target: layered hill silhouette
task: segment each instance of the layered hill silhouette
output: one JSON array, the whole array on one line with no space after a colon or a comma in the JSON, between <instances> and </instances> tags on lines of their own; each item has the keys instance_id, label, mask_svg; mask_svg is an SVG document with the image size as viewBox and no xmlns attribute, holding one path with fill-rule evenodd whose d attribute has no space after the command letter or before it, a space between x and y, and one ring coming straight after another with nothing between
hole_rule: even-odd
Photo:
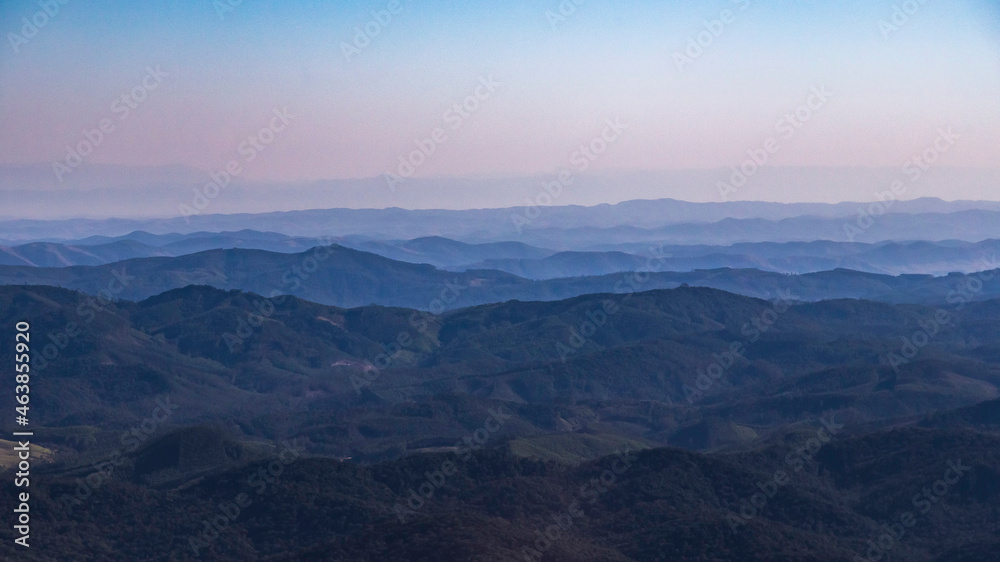
<instances>
[{"instance_id":1,"label":"layered hill silhouette","mask_svg":"<svg viewBox=\"0 0 1000 562\"><path fill-rule=\"evenodd\" d=\"M248 227L306 237L357 235L382 240L410 239L416 237L441 236L472 243L515 241L558 250L580 249L580 245L655 241L679 244L731 244L741 242L772 242L825 240L870 242L918 240L961 240L973 242L1000 237L1000 209L995 201L945 201L929 198L882 203L874 198L863 201L834 204L801 203L787 204L756 201L733 201L721 203L695 203L670 199L624 201L616 204L519 207L459 210L383 208L341 209L314 209L264 213L210 214L154 219L0 220L0 240L51 239L74 239L92 235L117 236L141 229L155 234L238 231ZM13 206L22 206L27 198L38 197L38 193L9 191L3 193ZM155 208L172 208L176 198L159 189L152 192L168 200ZM108 196L108 200L136 193L133 186ZM466 186L462 186L462 193L475 193ZM185 187L181 200L190 196ZM529 193L539 192L536 183Z\"/></svg>"},{"instance_id":2,"label":"layered hill silhouette","mask_svg":"<svg viewBox=\"0 0 1000 562\"><path fill-rule=\"evenodd\" d=\"M532 279L543 279L603 275L624 271L650 271L649 257L663 258L656 270L684 272L702 269L757 269L782 273L811 273L841 268L872 273L942 275L953 272L971 273L1000 266L1000 241L993 239L974 243L954 240L937 242L918 241L869 243L824 241L739 243L730 245L681 245L663 242L641 242L577 244L566 238L560 239L560 250L532 246L519 242L468 243L437 236L423 237L410 240L378 240L360 236L309 238L290 236L278 233L244 230L236 232L171 234L156 235L141 231L115 237L93 236L73 241L42 240L11 246L0 246L0 265L23 265L43 267L63 267L77 265L101 265L129 259L148 257L173 257L217 249L252 249L286 253L299 253L313 247L332 243L409 263L429 264L447 270L493 269Z\"/></svg>"},{"instance_id":3,"label":"layered hill silhouette","mask_svg":"<svg viewBox=\"0 0 1000 562\"><path fill-rule=\"evenodd\" d=\"M704 287L586 295L555 301L493 303L437 313L378 305L350 308L192 285L139 301L103 300L58 287L0 287L0 327L30 317L34 339L32 392L36 444L48 451L32 482L38 544L28 559L71 559L75 550L112 551L131 559L294 560L441 560L549 560L775 560L855 561L910 512L916 520L883 551L907 560L973 560L990 552L996 536L995 507L999 498L1000 299L947 307L843 299L810 303L762 300ZM13 509L12 478L4 478L0 508ZM1 531L4 552L13 547L8 528Z\"/></svg>"},{"instance_id":4,"label":"layered hill silhouette","mask_svg":"<svg viewBox=\"0 0 1000 562\"><path fill-rule=\"evenodd\" d=\"M318 452L358 458L392 458L409 450L451 446L480 412L503 405L512 415L508 427L520 438L578 431L634 446L673 445L696 449L740 448L757 439L773 437L803 419L834 413L858 427L888 427L932 412L967 407L999 397L1000 371L997 366L999 299L950 311L945 325L939 308L846 300L801 304L764 301L706 288L686 288L619 295L588 295L555 302L507 302L457 310L440 315L409 309L374 306L346 309L285 297L267 299L253 294L191 286L138 302L104 303L82 294L57 288L5 287L0 292L4 323L29 316L40 339L33 355L40 423L55 427L100 427L106 434L141 421L165 394L178 406L170 423L222 420L250 438L302 437ZM569 458L576 447L600 452L602 445L574 437L547 446L565 448ZM527 440L521 450L538 450Z\"/></svg>"},{"instance_id":5,"label":"layered hill silhouette","mask_svg":"<svg viewBox=\"0 0 1000 562\"><path fill-rule=\"evenodd\" d=\"M780 559L838 562L868 560L891 553L894 559L935 562L990 560L996 544L995 504L1000 501L999 438L972 432L906 429L833 439L804 459L798 471L784 459L803 444L795 441L737 454L702 454L667 448L612 455L573 467L521 458L495 446L475 452L463 460L451 454L428 454L367 466L304 454L279 456L276 451L239 463L230 463L237 444L206 432L169 434L152 443L78 505L71 502L77 483L72 478L48 473L39 481L36 532L50 540L16 556L25 560L72 559L79 550L113 552L128 559L219 560L468 560L472 561L577 560L653 561L662 559L763 561ZM183 484L147 484L139 460L187 438L222 459L218 470ZM424 498L414 491L428 481L427 473L441 484ZM179 461L165 460L143 470L175 471ZM13 510L11 485L5 482L0 507ZM1 549L13 557L12 541L4 540ZM279 475L266 481L259 476L272 469ZM2 529L0 535L9 540L12 530Z\"/></svg>"},{"instance_id":6,"label":"layered hill silhouette","mask_svg":"<svg viewBox=\"0 0 1000 562\"><path fill-rule=\"evenodd\" d=\"M622 272L614 274L544 280L531 280L497 270L479 269L454 272L440 270L430 265L401 262L334 244L292 254L243 249L213 250L171 258L138 258L104 265L60 267L0 266L0 283L14 285L42 285L59 286L109 298L140 300L166 291L194 284L253 292L265 296L288 294L321 303L345 307L373 304L408 307L437 312L458 307L512 300L557 300L584 294L610 292L623 293L688 285L710 287L751 296L774 298L785 293L795 300L811 301L841 298L855 298L896 302L955 304L986 299L1000 295L1000 276L994 271L942 276L920 275L889 276L842 269L801 275L788 275L751 269L719 269L682 272ZM642 261L648 266L660 264L647 258Z\"/></svg>"}]
</instances>

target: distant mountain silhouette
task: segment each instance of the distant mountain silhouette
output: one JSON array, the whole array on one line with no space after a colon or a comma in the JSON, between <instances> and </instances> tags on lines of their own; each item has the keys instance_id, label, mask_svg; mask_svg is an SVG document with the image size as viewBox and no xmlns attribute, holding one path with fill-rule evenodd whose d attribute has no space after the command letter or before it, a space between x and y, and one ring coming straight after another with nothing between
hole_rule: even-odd
<instances>
[{"instance_id":1,"label":"distant mountain silhouette","mask_svg":"<svg viewBox=\"0 0 1000 562\"><path fill-rule=\"evenodd\" d=\"M417 237L441 236L473 244L513 241L556 250L581 250L593 245L634 243L707 244L724 245L745 242L772 242L825 240L869 242L923 240L960 240L973 242L1000 237L1000 202L947 202L936 199L897 201L888 207L870 202L827 204L786 204L762 202L692 203L670 199L625 201L615 205L519 207L462 210L406 209L317 209L251 214L208 214L166 219L136 219L0 220L0 239L13 246L19 241L68 240L97 235L115 237L140 229L154 234L237 231L250 228L301 237L360 236L380 240L405 240ZM18 192L0 192L0 199L5 196L16 200ZM191 198L187 190L181 202Z\"/></svg>"},{"instance_id":2,"label":"distant mountain silhouette","mask_svg":"<svg viewBox=\"0 0 1000 562\"><path fill-rule=\"evenodd\" d=\"M95 295L102 291L116 298L137 300L193 284L204 284L223 289L237 289L269 296L288 294L324 304L348 307L376 304L440 311L465 306L510 300L555 300L591 293L620 293L688 285L711 287L751 296L777 299L780 292L787 292L798 300L810 301L841 298L858 298L891 302L939 303L983 300L1000 295L1000 275L993 273L957 274L939 277L924 275L889 276L841 269L800 275L788 275L751 269L720 269L642 274L626 273L534 281L497 270L478 269L455 272L444 271L425 264L406 263L333 244L298 253L282 253L244 249L213 250L175 257L138 258L104 265L61 267L0 266L0 283L61 286ZM608 269L635 263L631 257L615 253ZM554 260L575 262L580 256L565 253Z\"/></svg>"}]
</instances>

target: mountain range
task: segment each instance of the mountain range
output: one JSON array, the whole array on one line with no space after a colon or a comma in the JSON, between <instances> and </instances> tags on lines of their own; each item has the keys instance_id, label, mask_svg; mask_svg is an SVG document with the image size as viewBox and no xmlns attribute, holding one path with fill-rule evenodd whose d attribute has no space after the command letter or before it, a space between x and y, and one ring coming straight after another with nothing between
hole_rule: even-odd
<instances>
[{"instance_id":1,"label":"mountain range","mask_svg":"<svg viewBox=\"0 0 1000 562\"><path fill-rule=\"evenodd\" d=\"M894 200L883 202L873 196L870 201L834 204L797 204L737 201L722 203L693 203L669 199L625 201L614 205L576 206L537 205L500 208L459 210L386 208L382 209L320 209L248 214L210 214L212 206L197 214L171 218L127 219L70 219L54 220L18 219L0 220L0 238L8 244L58 239L69 240L90 236L119 236L138 230L156 234L240 231L253 224L255 229L302 237L361 236L385 241L439 236L470 243L514 241L559 250L572 250L600 244L646 243L726 245L743 242L830 241L865 242L924 240L929 241L958 240L973 242L1000 237L998 203L973 201L946 202L938 199Z\"/></svg>"},{"instance_id":2,"label":"mountain range","mask_svg":"<svg viewBox=\"0 0 1000 562\"><path fill-rule=\"evenodd\" d=\"M316 238L292 237L277 233L244 230L236 232L155 235L140 231L117 237L94 236L75 241L41 241L12 246L0 246L0 265L24 265L46 267L107 264L140 257L174 257L215 249L256 249L274 252L295 253L334 241L347 247L410 263L426 263L445 270L493 269L532 279L602 275L625 271L650 271L649 256L664 257L659 269L679 272L718 268L755 269L785 273L808 273L842 268L865 272L891 274L924 273L939 275L955 272L973 273L996 266L1000 241L990 240L974 243L955 241L937 242L886 242L874 244L833 242L744 243L727 246L694 245L606 244L579 251L559 251L513 242L471 244L440 237L428 237L409 240L374 240L356 236Z\"/></svg>"},{"instance_id":3,"label":"mountain range","mask_svg":"<svg viewBox=\"0 0 1000 562\"><path fill-rule=\"evenodd\" d=\"M930 200L897 202L865 218L869 204L857 205L693 204L661 199L592 207L547 207L469 211L341 209L183 218L0 222L0 336L12 341L18 322L30 323L32 550L15 550L12 527L0 527L0 552L5 559L69 560L86 551L99 560L381 560L563 561L747 560L978 562L995 558L1000 529L1000 269L995 204ZM17 509L17 442L0 439L0 509ZM0 409L18 406L12 393L0 393Z\"/></svg>"},{"instance_id":4,"label":"mountain range","mask_svg":"<svg viewBox=\"0 0 1000 562\"><path fill-rule=\"evenodd\" d=\"M848 216L856 213L857 204L820 203L831 199L869 203L883 199L896 182L904 182L900 195L908 198L947 194L954 202L900 202L898 208L911 212L951 212L973 209L999 210L994 203L967 201L993 191L1000 177L1000 169L935 166L933 173L921 174L916 184L911 173L896 167L869 168L764 166L735 194L718 186L731 181L732 168L645 171L595 170L574 174L569 182L559 182L560 172L522 175L447 177L411 177L397 189L392 189L383 174L368 178L283 182L254 180L247 177L234 177L216 197L206 198L204 186L213 180L210 171L180 166L121 166L84 163L59 179L50 165L0 165L0 218L56 219L69 217L122 218L177 217L184 213L217 214L240 214L340 207L355 209L505 209L513 207L550 206L544 210L577 215L584 206L607 217L603 226L615 225L634 211L637 226L658 226L665 213L674 210L671 221L715 222L727 217L777 220L794 216ZM677 200L674 204L633 204L617 208L616 203L661 198L666 193ZM768 199L797 203L776 205L759 200L766 192ZM408 237L425 235L411 230ZM502 213L496 213L503 221L510 220ZM708 203L685 204L679 200Z\"/></svg>"},{"instance_id":5,"label":"mountain range","mask_svg":"<svg viewBox=\"0 0 1000 562\"><path fill-rule=\"evenodd\" d=\"M114 552L132 559L295 560L438 560L552 560L775 560L854 561L872 549L917 561L986 560L996 545L996 507L1000 498L1000 365L999 299L943 311L930 306L851 300L800 303L760 300L702 287L584 296L559 301L494 303L437 314L378 306L346 308L191 285L138 302L120 300L99 305L83 294L56 287L0 287L0 327L30 316L35 343L33 387L37 445L51 454L33 469L34 533L52 541L25 559L65 559L78 550ZM14 509L13 479L4 478L1 508ZM4 528L1 550L12 556L11 528Z\"/></svg>"},{"instance_id":6,"label":"mountain range","mask_svg":"<svg viewBox=\"0 0 1000 562\"><path fill-rule=\"evenodd\" d=\"M532 280L498 270L480 269L450 272L429 265L401 262L334 244L298 253L284 253L238 249L205 251L176 257L137 258L103 265L58 267L0 266L0 285L55 285L109 298L138 300L192 284L204 284L223 289L238 289L268 296L287 294L325 304L348 307L376 304L438 311L465 306L513 300L555 300L591 293L622 293L687 285L711 287L746 295L775 299L784 292L797 300L810 301L840 298L859 298L892 302L952 303L983 300L1000 295L1000 279L992 269L969 274L888 276L842 269L797 275L746 269L716 269L685 272L656 272L661 262L649 258L642 260L653 273L623 271L615 274ZM619 267L612 262L607 269Z\"/></svg>"}]
</instances>

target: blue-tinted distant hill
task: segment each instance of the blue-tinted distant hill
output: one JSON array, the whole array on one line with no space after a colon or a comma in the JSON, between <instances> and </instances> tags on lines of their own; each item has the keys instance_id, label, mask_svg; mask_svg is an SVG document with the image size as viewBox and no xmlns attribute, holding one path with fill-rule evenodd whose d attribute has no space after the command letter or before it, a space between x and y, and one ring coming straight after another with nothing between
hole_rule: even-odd
<instances>
[{"instance_id":1,"label":"blue-tinted distant hill","mask_svg":"<svg viewBox=\"0 0 1000 562\"><path fill-rule=\"evenodd\" d=\"M953 272L973 272L1000 267L1000 240L923 242L884 242L875 244L825 241L776 243L767 242L726 245L686 245L645 243L599 244L572 251L560 251L514 242L472 244L440 237L427 237L410 240L378 240L355 236L332 238L293 237L278 233L245 230L233 232L156 235L140 231L117 237L92 236L78 241L56 242L52 241L0 247L0 265L31 265L43 267L60 267L74 265L100 265L131 258L177 256L215 249L255 249L286 253L295 253L334 241L343 246L376 254L403 262L430 264L446 270L494 269L533 279L604 275L624 271L645 271L650 269L648 257L655 253L665 257L658 270L685 272L701 269L754 269L784 273L808 273L842 268L872 273L941 275Z\"/></svg>"},{"instance_id":2,"label":"blue-tinted distant hill","mask_svg":"<svg viewBox=\"0 0 1000 562\"><path fill-rule=\"evenodd\" d=\"M138 258L104 265L60 267L0 266L0 285L52 285L95 294L113 287L117 298L136 300L193 284L248 291L264 295L291 294L314 302L345 307L375 304L423 309L451 308L511 300L542 301L563 299L585 294L672 288L685 284L715 288L749 296L776 298L780 290L789 292L798 300L812 301L839 298L855 298L892 302L947 303L958 291L964 300L981 300L1000 295L1000 274L905 275L894 276L841 269L796 275L750 269L721 268L683 272L657 272L639 275L630 272L540 280L532 280L498 270L476 269L455 272L438 269L430 265L403 262L333 244L298 253L284 253L244 249L212 250L175 257ZM128 285L121 288L117 278L127 275Z\"/></svg>"},{"instance_id":3,"label":"blue-tinted distant hill","mask_svg":"<svg viewBox=\"0 0 1000 562\"><path fill-rule=\"evenodd\" d=\"M859 217L859 210L871 208L872 202L829 204L786 204L762 202L694 203L667 199L644 201L627 201L614 205L521 207L461 210L353 209L321 209L251 214L209 214L176 218L141 219L0 220L0 240L13 241L71 240L95 235L118 236L139 230L156 234L237 231L249 228L305 237L334 236L360 236L383 240L407 240L435 235L471 243L515 241L556 250L578 250L595 244L647 242L682 244L720 244L825 240L875 242L887 240L963 240L972 242L1000 237L1000 202L946 202L932 198L897 202L870 221ZM861 225L852 240L844 225Z\"/></svg>"}]
</instances>

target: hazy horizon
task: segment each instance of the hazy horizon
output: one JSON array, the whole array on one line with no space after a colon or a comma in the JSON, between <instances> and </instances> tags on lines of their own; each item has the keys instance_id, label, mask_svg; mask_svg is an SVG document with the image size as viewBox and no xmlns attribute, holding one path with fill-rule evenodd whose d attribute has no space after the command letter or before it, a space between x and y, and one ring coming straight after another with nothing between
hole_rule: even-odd
<instances>
[{"instance_id":1,"label":"hazy horizon","mask_svg":"<svg viewBox=\"0 0 1000 562\"><path fill-rule=\"evenodd\" d=\"M60 187L52 186L48 166L0 166L0 218L55 219L84 218L144 218L184 216L188 214L226 214L317 209L493 209L514 207L618 204L623 201L669 199L697 203L749 201L783 203L867 203L890 197L900 200L935 198L945 201L997 201L1000 196L1000 169L936 167L925 172L915 168L901 168L763 167L739 189L727 192L732 169L708 169L656 171L605 170L566 175L542 175L412 178L392 191L382 177L347 180L321 180L310 182L258 182L236 179L210 199L212 183L209 173L182 167L128 167L87 165L76 170L71 181Z\"/></svg>"},{"instance_id":2,"label":"hazy horizon","mask_svg":"<svg viewBox=\"0 0 1000 562\"><path fill-rule=\"evenodd\" d=\"M264 187L314 183L365 185L373 194L346 197L341 207L443 206L441 200L414 201L406 194L434 182L535 179L554 182L563 174L702 174L703 189L686 184L635 187L629 192L689 200L868 201L878 182L821 182L821 190L766 179L767 173L799 168L893 170L905 181L949 169L982 176L975 182L924 180L901 197L996 199L1000 137L1000 8L984 0L917 2L904 13L895 3L823 2L803 6L792 2L635 3L625 6L580 2L422 5L406 0L322 4L310 2L153 2L140 5L110 1L60 4L54 15L37 17L38 2L6 2L0 12L8 44L0 51L0 118L0 166L41 172L26 188L0 180L0 190L99 189L84 169L95 166L133 167L117 185L163 184L180 192L170 206L186 205L216 177ZM497 206L493 194L479 193L480 202L462 200L466 208ZM157 165L168 168L162 179L131 181ZM519 198L534 197L538 187L513 190ZM284 204L280 192L270 200L276 210ZM575 198L567 181L563 202ZM734 184L726 194L717 189L720 182ZM73 201L60 214L78 209Z\"/></svg>"}]
</instances>

